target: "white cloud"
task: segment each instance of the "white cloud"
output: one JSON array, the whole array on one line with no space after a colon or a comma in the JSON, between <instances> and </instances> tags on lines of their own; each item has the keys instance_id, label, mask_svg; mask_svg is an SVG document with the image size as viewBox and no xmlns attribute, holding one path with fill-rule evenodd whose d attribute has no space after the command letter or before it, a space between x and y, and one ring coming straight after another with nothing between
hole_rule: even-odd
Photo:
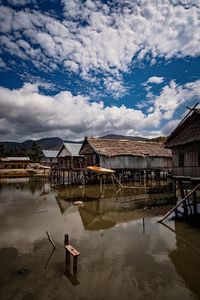
<instances>
[{"instance_id":1,"label":"white cloud","mask_svg":"<svg viewBox=\"0 0 200 300\"><path fill-rule=\"evenodd\" d=\"M179 106L183 104L192 100L196 100L199 101L200 97L200 80L197 80L193 82L188 83L184 85L178 85L173 79L170 83L163 88L159 96L155 97L154 104L153 109L154 107L154 111L161 111L164 119L169 120L172 118L174 113Z\"/></svg>"},{"instance_id":2,"label":"white cloud","mask_svg":"<svg viewBox=\"0 0 200 300\"><path fill-rule=\"evenodd\" d=\"M105 78L103 80L105 88L107 89L114 98L118 98L122 95L125 95L127 91L127 90L123 83L122 79L116 78L110 76Z\"/></svg>"},{"instance_id":3,"label":"white cloud","mask_svg":"<svg viewBox=\"0 0 200 300\"><path fill-rule=\"evenodd\" d=\"M126 135L136 135L151 136L167 134L177 124L176 120L172 121L171 119L178 107L195 99L200 99L200 80L180 86L173 81L168 85L163 88L159 96L154 97L154 101L151 108L146 114L138 109L128 108L123 105L119 107L115 106L104 106L103 102L92 102L88 97L82 96L73 96L69 91L65 91L53 96L46 96L39 93L38 85L28 83L18 90L10 90L6 88L0 88L0 123L1 139L16 139L28 137L37 138L47 136L58 136L79 139L86 135L95 136L113 132ZM162 129L160 127L161 123L165 122Z\"/></svg>"},{"instance_id":4,"label":"white cloud","mask_svg":"<svg viewBox=\"0 0 200 300\"><path fill-rule=\"evenodd\" d=\"M152 76L154 77L150 77L147 81L147 83L153 83L158 84L163 83L164 79L164 77L162 77Z\"/></svg>"},{"instance_id":5,"label":"white cloud","mask_svg":"<svg viewBox=\"0 0 200 300\"><path fill-rule=\"evenodd\" d=\"M165 136L170 135L180 122L182 120L178 119L174 119L176 120L172 120L167 123L164 127L162 131Z\"/></svg>"},{"instance_id":6,"label":"white cloud","mask_svg":"<svg viewBox=\"0 0 200 300\"><path fill-rule=\"evenodd\" d=\"M6 68L6 65L2 58L0 58L0 68Z\"/></svg>"},{"instance_id":7,"label":"white cloud","mask_svg":"<svg viewBox=\"0 0 200 300\"><path fill-rule=\"evenodd\" d=\"M77 72L77 67L79 65L80 75L88 80L91 71L99 72L111 76L119 75L120 72L127 72L133 60L142 60L148 52L152 54L152 64L159 57L163 57L167 59L174 57L196 56L200 54L200 42L199 9L197 1L188 2L186 1L165 0L161 1L154 0L150 1L127 1L124 3L117 1L115 6L100 3L99 1L87 1L83 2L78 0L63 0L65 19L62 21L58 20L34 10L15 11L10 8L1 7L0 11L1 31L7 35L2 38L7 39L12 43L22 43L22 39L30 44L30 48L24 49L26 53L25 59L27 55L37 67L47 70L54 69L60 65L67 64L71 71ZM13 48L16 55L23 58L21 48L14 48L14 44L9 47L4 41L3 46L7 52L13 53ZM40 55L36 55L38 50L35 46L37 42L40 47ZM113 87L105 82L105 84L108 89ZM81 25L80 18L84 25Z\"/></svg>"},{"instance_id":8,"label":"white cloud","mask_svg":"<svg viewBox=\"0 0 200 300\"><path fill-rule=\"evenodd\" d=\"M23 6L28 4L32 2L32 3L36 1L33 0L7 0L8 3L15 6Z\"/></svg>"},{"instance_id":9,"label":"white cloud","mask_svg":"<svg viewBox=\"0 0 200 300\"><path fill-rule=\"evenodd\" d=\"M116 132L124 134L128 133L130 129L137 132L146 128L156 128L159 122L159 118L155 118L154 114L145 115L139 110L130 109L122 105L121 107L113 106L105 107L103 103L91 102L89 98L81 96L74 96L68 91L62 92L54 96L46 96L39 93L37 85L31 84L25 84L21 89L15 90L10 90L6 88L0 88L0 103L1 107L0 116L0 123L6 124L8 134L3 133L1 139L14 139L28 136L33 137L50 136L57 135L62 137L81 138L85 135L99 135L111 132ZM159 116L158 112L155 113Z\"/></svg>"}]
</instances>

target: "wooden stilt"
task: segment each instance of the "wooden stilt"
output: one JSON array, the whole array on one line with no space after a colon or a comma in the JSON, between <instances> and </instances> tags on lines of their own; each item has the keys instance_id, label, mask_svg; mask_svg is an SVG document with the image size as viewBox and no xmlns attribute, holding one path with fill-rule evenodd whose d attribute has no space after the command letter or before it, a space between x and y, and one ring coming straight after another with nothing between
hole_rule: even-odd
<instances>
[{"instance_id":1,"label":"wooden stilt","mask_svg":"<svg viewBox=\"0 0 200 300\"><path fill-rule=\"evenodd\" d=\"M70 263L70 255L69 251L66 250L65 253L65 263L68 264ZM69 244L69 238L68 234L65 234L64 239L64 246L70 245Z\"/></svg>"}]
</instances>

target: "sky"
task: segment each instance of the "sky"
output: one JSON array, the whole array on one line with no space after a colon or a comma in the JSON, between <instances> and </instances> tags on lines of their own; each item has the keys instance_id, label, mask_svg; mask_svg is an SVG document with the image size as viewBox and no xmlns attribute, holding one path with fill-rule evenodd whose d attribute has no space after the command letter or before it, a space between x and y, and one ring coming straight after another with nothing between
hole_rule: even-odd
<instances>
[{"instance_id":1,"label":"sky","mask_svg":"<svg viewBox=\"0 0 200 300\"><path fill-rule=\"evenodd\" d=\"M0 54L0 141L23 141L29 139L38 139L46 137L59 137L66 140L79 140L86 136L100 136L113 133L117 134L148 137L165 136L170 134L184 116L187 106L191 107L200 101L200 0L153 0L149 1L137 0L81 0L6 0L0 0Z\"/></svg>"}]
</instances>

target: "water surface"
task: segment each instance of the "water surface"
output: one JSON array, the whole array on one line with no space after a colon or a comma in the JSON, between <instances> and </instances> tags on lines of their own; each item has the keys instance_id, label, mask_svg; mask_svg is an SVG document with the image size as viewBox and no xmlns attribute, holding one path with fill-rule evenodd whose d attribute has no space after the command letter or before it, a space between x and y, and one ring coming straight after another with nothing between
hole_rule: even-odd
<instances>
[{"instance_id":1,"label":"water surface","mask_svg":"<svg viewBox=\"0 0 200 300\"><path fill-rule=\"evenodd\" d=\"M47 182L35 178L31 179L20 179L0 181L0 291L1 299L123 299L200 299L200 230L182 222L167 221L168 228L156 222L170 207L168 206L149 208L148 203L154 204L170 198L168 194L156 194L149 196L145 192L129 191L116 197L112 186L107 187L103 197L99 197L99 186L88 187L85 192L83 187L69 189L65 188L61 189L53 188ZM81 254L78 260L78 271L74 273L72 268L66 272L63 242L65 233L69 234L70 242ZM56 245L56 250L52 252L52 246L47 238L46 231L49 231ZM83 206L78 207L73 204L72 200L77 200L85 202Z\"/></svg>"}]
</instances>

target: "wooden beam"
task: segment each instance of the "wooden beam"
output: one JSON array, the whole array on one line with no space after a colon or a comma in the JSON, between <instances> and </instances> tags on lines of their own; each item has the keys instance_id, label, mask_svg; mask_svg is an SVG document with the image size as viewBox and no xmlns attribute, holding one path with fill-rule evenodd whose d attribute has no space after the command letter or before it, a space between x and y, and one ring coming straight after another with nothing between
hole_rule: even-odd
<instances>
[{"instance_id":1,"label":"wooden beam","mask_svg":"<svg viewBox=\"0 0 200 300\"><path fill-rule=\"evenodd\" d=\"M65 249L73 256L76 257L74 256L79 256L80 254L77 250L70 245L65 245Z\"/></svg>"}]
</instances>

